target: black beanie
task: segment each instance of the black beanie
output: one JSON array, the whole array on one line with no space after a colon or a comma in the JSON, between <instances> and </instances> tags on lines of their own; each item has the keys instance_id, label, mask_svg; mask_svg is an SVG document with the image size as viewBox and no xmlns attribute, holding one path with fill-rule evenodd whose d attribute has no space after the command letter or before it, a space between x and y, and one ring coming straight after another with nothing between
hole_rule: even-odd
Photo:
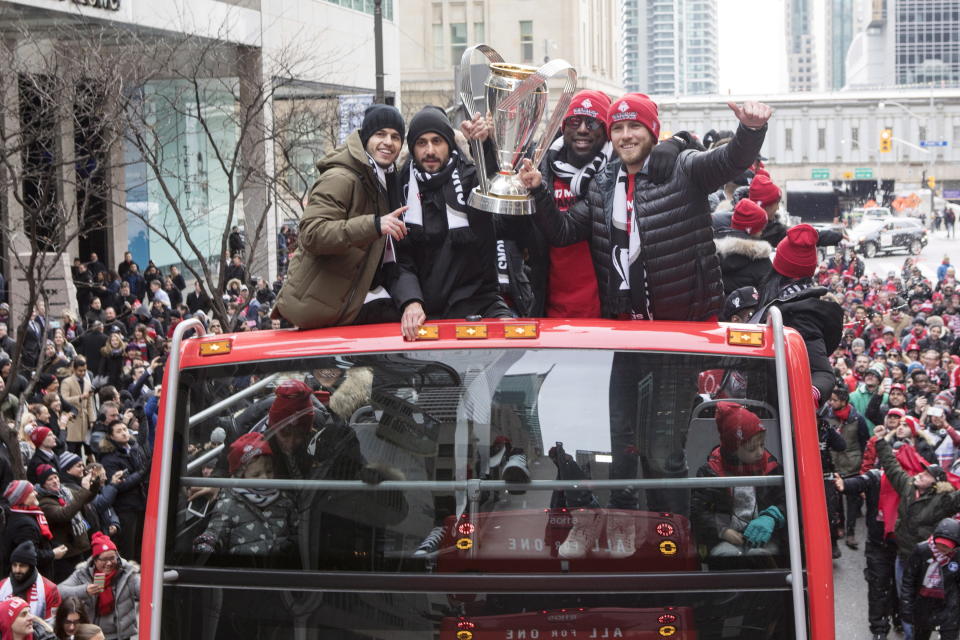
<instances>
[{"instance_id":1,"label":"black beanie","mask_svg":"<svg viewBox=\"0 0 960 640\"><path fill-rule=\"evenodd\" d=\"M426 106L413 116L410 123L409 130L406 140L411 154L418 138L426 133L436 133L443 137L449 146L451 153L457 148L454 131L445 113L441 108L434 106Z\"/></svg>"},{"instance_id":2,"label":"black beanie","mask_svg":"<svg viewBox=\"0 0 960 640\"><path fill-rule=\"evenodd\" d=\"M18 545L11 554L10 559L11 563L16 562L36 567L38 562L37 552L33 542L28 539Z\"/></svg>"},{"instance_id":3,"label":"black beanie","mask_svg":"<svg viewBox=\"0 0 960 640\"><path fill-rule=\"evenodd\" d=\"M365 148L370 137L379 130L388 128L396 130L403 139L405 131L403 119L398 109L392 106L383 104L374 104L365 109L364 118L360 130L360 139Z\"/></svg>"}]
</instances>

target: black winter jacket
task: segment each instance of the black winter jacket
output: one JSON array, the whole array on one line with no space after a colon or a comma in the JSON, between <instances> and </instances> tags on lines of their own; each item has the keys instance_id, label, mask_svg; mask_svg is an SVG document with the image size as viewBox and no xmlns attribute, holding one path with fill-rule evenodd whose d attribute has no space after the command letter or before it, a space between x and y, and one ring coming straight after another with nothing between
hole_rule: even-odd
<instances>
[{"instance_id":1,"label":"black winter jacket","mask_svg":"<svg viewBox=\"0 0 960 640\"><path fill-rule=\"evenodd\" d=\"M133 439L126 451L117 447L111 439L107 438L100 443L100 449L103 454L101 460L108 478L112 478L115 472L122 470L127 473L118 488L118 494L113 505L116 511L143 511L146 507L146 494L144 484L146 477L146 461L143 451Z\"/></svg>"},{"instance_id":2,"label":"black winter jacket","mask_svg":"<svg viewBox=\"0 0 960 640\"><path fill-rule=\"evenodd\" d=\"M462 317L466 315L478 314L499 300L499 284L496 263L496 235L493 215L467 207L468 228L448 229L446 205L442 203L443 189L438 189L422 197L423 227L411 227L409 235L395 244L397 263L395 269L385 271L385 286L400 309L415 301L421 302L428 318ZM467 196L477 183L475 166L460 159L459 172L463 194ZM409 179L412 159L400 173L402 183Z\"/></svg>"},{"instance_id":3,"label":"black winter jacket","mask_svg":"<svg viewBox=\"0 0 960 640\"><path fill-rule=\"evenodd\" d=\"M952 560L945 566L941 567L941 574L945 596L943 600L919 595L930 563L935 561L926 539L916 544L904 566L902 586L900 594L900 613L902 621L931 629L942 626L940 638L956 638L956 632L960 623L960 568L956 559ZM954 632L947 636L944 631Z\"/></svg>"},{"instance_id":4,"label":"black winter jacket","mask_svg":"<svg viewBox=\"0 0 960 640\"><path fill-rule=\"evenodd\" d=\"M2 544L3 570L8 576L10 568L10 557L14 549L20 544L26 541L32 541L37 550L38 561L37 566L38 571L47 578L52 579L54 558L52 541L42 535L36 516L28 514L6 511L6 523L2 537Z\"/></svg>"},{"instance_id":5,"label":"black winter jacket","mask_svg":"<svg viewBox=\"0 0 960 640\"><path fill-rule=\"evenodd\" d=\"M724 295L728 296L739 287L752 286L760 290L762 283L766 278L772 267L770 256L772 249L768 242L750 237L743 232L732 232L715 241L717 252L719 257L723 283Z\"/></svg>"},{"instance_id":6,"label":"black winter jacket","mask_svg":"<svg viewBox=\"0 0 960 640\"><path fill-rule=\"evenodd\" d=\"M679 157L672 178L664 185L655 185L644 175L639 175L636 183L634 205L653 318L659 320L705 320L719 314L724 300L719 261L716 254L707 197L720 186L745 170L757 158L767 127L754 131L741 126L731 143L711 152L684 151ZM617 279L612 277L613 265L611 235L614 195L621 162L614 161L591 182L586 199L573 205L565 216L550 215L552 192L544 183L533 192L536 202L535 220L549 243L554 246L565 246L589 238L598 282L602 317L617 317L632 310L630 291L616 291Z\"/></svg>"}]
</instances>

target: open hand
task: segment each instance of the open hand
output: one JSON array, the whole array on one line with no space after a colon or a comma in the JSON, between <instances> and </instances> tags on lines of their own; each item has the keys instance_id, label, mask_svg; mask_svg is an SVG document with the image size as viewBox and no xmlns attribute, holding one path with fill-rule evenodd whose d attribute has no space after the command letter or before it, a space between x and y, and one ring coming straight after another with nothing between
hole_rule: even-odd
<instances>
[{"instance_id":1,"label":"open hand","mask_svg":"<svg viewBox=\"0 0 960 640\"><path fill-rule=\"evenodd\" d=\"M527 189L537 189L542 183L542 175L529 158L524 158L518 171L518 175L521 181Z\"/></svg>"},{"instance_id":2,"label":"open hand","mask_svg":"<svg viewBox=\"0 0 960 640\"><path fill-rule=\"evenodd\" d=\"M401 217L409 207L403 206L380 218L380 228L382 236L389 236L398 241L403 239L407 234L407 229L404 222Z\"/></svg>"},{"instance_id":3,"label":"open hand","mask_svg":"<svg viewBox=\"0 0 960 640\"><path fill-rule=\"evenodd\" d=\"M728 102L728 107L733 111L740 123L749 128L754 129L762 128L766 124L773 114L773 110L770 106L763 103L751 101L745 101L742 106L732 102Z\"/></svg>"}]
</instances>

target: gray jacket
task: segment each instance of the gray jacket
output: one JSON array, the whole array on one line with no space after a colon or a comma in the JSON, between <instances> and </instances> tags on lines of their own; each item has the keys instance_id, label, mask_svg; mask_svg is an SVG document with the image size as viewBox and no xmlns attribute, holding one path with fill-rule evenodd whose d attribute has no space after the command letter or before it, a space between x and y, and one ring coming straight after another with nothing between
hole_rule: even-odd
<instances>
[{"instance_id":1,"label":"gray jacket","mask_svg":"<svg viewBox=\"0 0 960 640\"><path fill-rule=\"evenodd\" d=\"M94 565L93 558L77 566L73 574L57 586L63 599L74 596L82 600L93 623L101 627L106 640L125 640L137 635L140 592L140 567L134 563L121 559L117 574L112 581L115 600L114 612L110 615L101 617L97 613L97 596L87 594L86 587L94 582Z\"/></svg>"}]
</instances>

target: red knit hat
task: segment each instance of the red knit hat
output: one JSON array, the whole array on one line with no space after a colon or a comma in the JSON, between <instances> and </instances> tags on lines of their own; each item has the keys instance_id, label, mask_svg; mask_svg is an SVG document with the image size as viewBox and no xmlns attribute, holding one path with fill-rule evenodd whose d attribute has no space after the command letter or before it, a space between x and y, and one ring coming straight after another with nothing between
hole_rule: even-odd
<instances>
[{"instance_id":1,"label":"red knit hat","mask_svg":"<svg viewBox=\"0 0 960 640\"><path fill-rule=\"evenodd\" d=\"M298 380L287 380L277 387L274 400L269 411L269 427L271 432L289 425L295 425L308 430L313 423L314 411L311 399L312 395L311 390L306 384Z\"/></svg>"},{"instance_id":2,"label":"red knit hat","mask_svg":"<svg viewBox=\"0 0 960 640\"><path fill-rule=\"evenodd\" d=\"M117 551L117 547L110 537L100 532L95 532L91 538L91 555L95 558L107 551Z\"/></svg>"},{"instance_id":3,"label":"red knit hat","mask_svg":"<svg viewBox=\"0 0 960 640\"><path fill-rule=\"evenodd\" d=\"M235 474L241 469L258 457L272 455L272 451L268 443L260 433L247 433L242 435L231 444L228 456L229 470L231 475Z\"/></svg>"},{"instance_id":4,"label":"red knit hat","mask_svg":"<svg viewBox=\"0 0 960 640\"><path fill-rule=\"evenodd\" d=\"M13 622L25 608L29 607L29 603L18 597L14 596L0 603L0 632L4 640L8 638L13 638L12 626Z\"/></svg>"},{"instance_id":5,"label":"red knit hat","mask_svg":"<svg viewBox=\"0 0 960 640\"><path fill-rule=\"evenodd\" d=\"M564 116L564 120L573 116L585 116L594 118L602 122L606 125L610 103L610 98L604 93L600 91L588 90L578 92L573 98Z\"/></svg>"},{"instance_id":6,"label":"red knit hat","mask_svg":"<svg viewBox=\"0 0 960 640\"><path fill-rule=\"evenodd\" d=\"M773 264L774 269L779 273L785 276L796 279L812 277L815 272L818 262L817 250L818 232L808 224L799 224L789 229L785 237L777 246Z\"/></svg>"},{"instance_id":7,"label":"red knit hat","mask_svg":"<svg viewBox=\"0 0 960 640\"><path fill-rule=\"evenodd\" d=\"M905 415L903 419L905 424L909 426L911 430L912 436L916 437L920 424L919 420L915 417L911 415Z\"/></svg>"},{"instance_id":8,"label":"red knit hat","mask_svg":"<svg viewBox=\"0 0 960 640\"><path fill-rule=\"evenodd\" d=\"M745 232L748 234L753 234L762 231L768 222L768 218L766 213L761 207L751 200L747 199L741 199L735 206L731 221L731 228Z\"/></svg>"},{"instance_id":9,"label":"red knit hat","mask_svg":"<svg viewBox=\"0 0 960 640\"><path fill-rule=\"evenodd\" d=\"M738 447L758 434L767 430L761 425L758 417L743 406L733 402L720 402L717 406L715 417L720 435L722 449L731 452L735 451Z\"/></svg>"},{"instance_id":10,"label":"red knit hat","mask_svg":"<svg viewBox=\"0 0 960 640\"><path fill-rule=\"evenodd\" d=\"M48 435L52 432L50 428L43 426L37 426L30 432L29 438L35 447L39 448Z\"/></svg>"},{"instance_id":11,"label":"red knit hat","mask_svg":"<svg viewBox=\"0 0 960 640\"><path fill-rule=\"evenodd\" d=\"M749 198L761 206L768 205L780 201L782 194L781 189L774 184L768 175L761 174L755 176L750 185L749 192Z\"/></svg>"},{"instance_id":12,"label":"red knit hat","mask_svg":"<svg viewBox=\"0 0 960 640\"><path fill-rule=\"evenodd\" d=\"M637 121L644 125L651 133L655 139L659 139L660 129L660 122L658 116L658 107L648 96L638 93L628 93L621 97L609 107L607 120L608 134L614 124L623 121Z\"/></svg>"}]
</instances>

